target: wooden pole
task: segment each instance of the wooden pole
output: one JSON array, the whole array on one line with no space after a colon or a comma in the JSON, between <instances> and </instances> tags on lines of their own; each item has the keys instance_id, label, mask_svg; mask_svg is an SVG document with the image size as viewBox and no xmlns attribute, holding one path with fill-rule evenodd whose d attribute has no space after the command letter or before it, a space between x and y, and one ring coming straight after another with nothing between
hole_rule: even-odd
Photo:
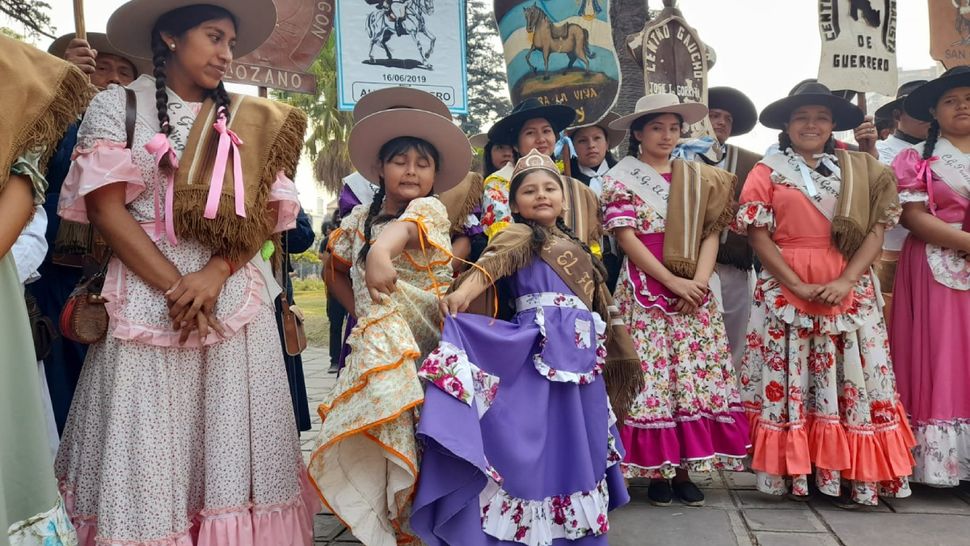
<instances>
[{"instance_id":1,"label":"wooden pole","mask_svg":"<svg viewBox=\"0 0 970 546\"><path fill-rule=\"evenodd\" d=\"M867 116L867 103L866 92L862 91L857 91L857 106L861 109L863 114Z\"/></svg>"},{"instance_id":2,"label":"wooden pole","mask_svg":"<svg viewBox=\"0 0 970 546\"><path fill-rule=\"evenodd\" d=\"M86 40L86 34L84 13L83 6L83 0L73 0L74 16L76 34L76 38Z\"/></svg>"},{"instance_id":3,"label":"wooden pole","mask_svg":"<svg viewBox=\"0 0 970 546\"><path fill-rule=\"evenodd\" d=\"M563 174L568 177L571 177L571 153L568 145L564 145L561 154L561 159L563 162Z\"/></svg>"}]
</instances>

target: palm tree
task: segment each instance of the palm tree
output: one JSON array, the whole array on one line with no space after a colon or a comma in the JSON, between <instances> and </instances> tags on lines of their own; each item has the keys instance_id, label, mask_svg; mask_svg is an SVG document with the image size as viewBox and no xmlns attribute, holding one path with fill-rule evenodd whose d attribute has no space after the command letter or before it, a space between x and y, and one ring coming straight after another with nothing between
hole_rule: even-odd
<instances>
[{"instance_id":1,"label":"palm tree","mask_svg":"<svg viewBox=\"0 0 970 546\"><path fill-rule=\"evenodd\" d=\"M354 170L349 156L348 141L353 122L352 112L339 111L337 104L337 66L335 38L332 34L329 40L308 71L317 77L317 91L316 95L285 92L274 93L275 98L303 110L309 118L309 133L303 149L314 166L314 177L324 188L336 194L340 191L343 178Z\"/></svg>"}]
</instances>

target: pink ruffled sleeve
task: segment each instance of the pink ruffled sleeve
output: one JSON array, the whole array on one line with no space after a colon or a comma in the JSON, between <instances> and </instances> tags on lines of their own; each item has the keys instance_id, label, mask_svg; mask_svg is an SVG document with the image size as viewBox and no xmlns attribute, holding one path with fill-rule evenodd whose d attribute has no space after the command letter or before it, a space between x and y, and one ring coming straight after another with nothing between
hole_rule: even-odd
<instances>
[{"instance_id":1,"label":"pink ruffled sleeve","mask_svg":"<svg viewBox=\"0 0 970 546\"><path fill-rule=\"evenodd\" d=\"M757 165L748 175L739 198L739 210L729 229L744 236L749 226L766 227L770 230L774 230L775 221L772 203L773 197L773 184L771 180L771 169L765 165Z\"/></svg>"},{"instance_id":2,"label":"pink ruffled sleeve","mask_svg":"<svg viewBox=\"0 0 970 546\"><path fill-rule=\"evenodd\" d=\"M88 219L85 201L85 196L102 187L118 183L125 184L125 204L130 203L146 189L141 170L132 161L131 150L126 148L124 88L112 87L95 96L88 108L78 131L78 142L74 152L72 164L62 186L58 204L58 213L62 218L77 222L87 223Z\"/></svg>"},{"instance_id":3,"label":"pink ruffled sleeve","mask_svg":"<svg viewBox=\"0 0 970 546\"><path fill-rule=\"evenodd\" d=\"M924 160L916 149L909 148L900 152L893 161L892 167L897 179L900 204L911 202L928 202L929 198L926 177L932 175L928 162Z\"/></svg>"},{"instance_id":4,"label":"pink ruffled sleeve","mask_svg":"<svg viewBox=\"0 0 970 546\"><path fill-rule=\"evenodd\" d=\"M296 221L300 208L300 203L298 197L298 192L295 183L290 179L280 169L274 182L271 187L268 202L269 206L273 208L277 211L277 220L273 232L277 233L289 230L296 226Z\"/></svg>"},{"instance_id":5,"label":"pink ruffled sleeve","mask_svg":"<svg viewBox=\"0 0 970 546\"><path fill-rule=\"evenodd\" d=\"M632 192L617 180L608 175L603 177L603 191L601 197L603 208L604 229L610 231L624 227L637 228L637 217Z\"/></svg>"}]
</instances>

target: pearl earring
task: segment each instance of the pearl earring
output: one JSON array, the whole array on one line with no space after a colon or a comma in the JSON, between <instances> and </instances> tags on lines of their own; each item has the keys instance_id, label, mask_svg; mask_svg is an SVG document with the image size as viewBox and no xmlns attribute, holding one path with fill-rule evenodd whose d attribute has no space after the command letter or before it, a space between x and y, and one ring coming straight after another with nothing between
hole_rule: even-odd
<instances>
[{"instance_id":1,"label":"pearl earring","mask_svg":"<svg viewBox=\"0 0 970 546\"><path fill-rule=\"evenodd\" d=\"M176 49L176 45L173 43L169 45L170 48L173 52Z\"/></svg>"}]
</instances>

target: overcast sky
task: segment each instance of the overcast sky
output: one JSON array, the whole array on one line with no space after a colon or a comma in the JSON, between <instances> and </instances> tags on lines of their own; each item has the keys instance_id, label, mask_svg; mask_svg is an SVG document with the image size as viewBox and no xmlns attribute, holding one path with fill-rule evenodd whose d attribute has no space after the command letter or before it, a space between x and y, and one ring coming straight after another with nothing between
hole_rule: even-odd
<instances>
[{"instance_id":1,"label":"overcast sky","mask_svg":"<svg viewBox=\"0 0 970 546\"><path fill-rule=\"evenodd\" d=\"M702 40L715 49L718 62L709 75L710 86L727 85L740 89L750 96L759 110L775 99L782 98L797 81L817 75L820 45L817 23L818 0L680 0L679 5L689 23L696 28ZM921 69L933 66L934 62L929 55L929 38L927 0L898 0L897 5L897 61L900 69ZM124 0L89 0L86 4L86 23L88 31L103 31L111 13ZM72 0L48 0L52 7L51 17L59 35L73 30ZM776 132L759 126L752 134L737 138L738 143L759 152L776 140ZM662 7L661 0L650 0L650 6L655 9ZM37 44L46 48L50 40L44 39Z\"/></svg>"}]
</instances>

